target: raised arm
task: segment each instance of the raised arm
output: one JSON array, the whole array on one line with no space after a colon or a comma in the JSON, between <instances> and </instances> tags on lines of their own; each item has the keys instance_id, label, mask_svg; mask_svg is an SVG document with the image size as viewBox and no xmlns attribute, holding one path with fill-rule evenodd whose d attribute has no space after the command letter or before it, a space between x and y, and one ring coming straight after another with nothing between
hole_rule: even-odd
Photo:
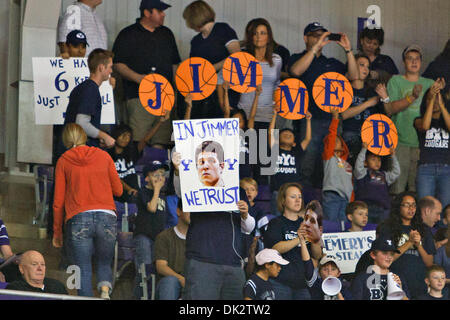
<instances>
[{"instance_id":1,"label":"raised arm","mask_svg":"<svg viewBox=\"0 0 450 320\"><path fill-rule=\"evenodd\" d=\"M301 142L301 146L303 150L307 150L306 149L310 142L312 138L312 133L311 122L312 116L310 112L308 111L306 114L305 118L306 120L306 132L304 140Z\"/></svg>"},{"instance_id":2,"label":"raised arm","mask_svg":"<svg viewBox=\"0 0 450 320\"><path fill-rule=\"evenodd\" d=\"M260 85L258 85L256 89L255 94L252 105L251 110L249 116L248 123L248 127L249 129L253 129L254 127L255 120L258 104L259 97L262 91L262 86Z\"/></svg>"},{"instance_id":3,"label":"raised arm","mask_svg":"<svg viewBox=\"0 0 450 320\"><path fill-rule=\"evenodd\" d=\"M331 32L326 32L322 34L322 35L314 46L305 54L291 66L289 71L293 76L300 77L310 66L315 57L323 47L327 45L331 41L325 40Z\"/></svg>"},{"instance_id":4,"label":"raised arm","mask_svg":"<svg viewBox=\"0 0 450 320\"><path fill-rule=\"evenodd\" d=\"M166 112L166 114L160 117L158 121L156 123L146 134L139 142L137 148L139 153L143 151L148 142L149 142L159 129L162 123L166 121L170 118L170 112Z\"/></svg>"}]
</instances>

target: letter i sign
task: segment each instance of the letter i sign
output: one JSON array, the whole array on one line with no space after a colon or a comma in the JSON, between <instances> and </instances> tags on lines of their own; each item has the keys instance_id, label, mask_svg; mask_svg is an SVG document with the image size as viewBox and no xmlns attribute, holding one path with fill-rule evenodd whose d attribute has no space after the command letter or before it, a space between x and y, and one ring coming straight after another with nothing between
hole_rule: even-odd
<instances>
[{"instance_id":1,"label":"letter i sign","mask_svg":"<svg viewBox=\"0 0 450 320\"><path fill-rule=\"evenodd\" d=\"M380 156L390 155L391 151L391 148L396 148L398 143L398 136L397 129L394 124L390 118L382 114L374 114L365 120L362 126L361 131L361 139L363 143L367 143L368 149L371 152Z\"/></svg>"}]
</instances>

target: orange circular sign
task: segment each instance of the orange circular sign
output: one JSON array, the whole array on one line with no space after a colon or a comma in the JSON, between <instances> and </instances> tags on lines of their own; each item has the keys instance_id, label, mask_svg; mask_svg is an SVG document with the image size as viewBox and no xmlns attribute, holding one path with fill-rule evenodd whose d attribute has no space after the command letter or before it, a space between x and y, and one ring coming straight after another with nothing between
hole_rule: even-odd
<instances>
[{"instance_id":1,"label":"orange circular sign","mask_svg":"<svg viewBox=\"0 0 450 320\"><path fill-rule=\"evenodd\" d=\"M340 113L344 112L353 102L353 90L351 84L346 77L339 73L335 72L327 72L318 77L314 83L312 91L313 97L316 104L319 108L326 112L331 113L332 111L337 109Z\"/></svg>"},{"instance_id":2,"label":"orange circular sign","mask_svg":"<svg viewBox=\"0 0 450 320\"><path fill-rule=\"evenodd\" d=\"M197 57L191 57L182 62L179 66L176 72L176 80L175 80L178 91L184 96L186 96L190 93L194 101L202 100L208 97L216 90L217 80L217 74L213 65L205 59Z\"/></svg>"},{"instance_id":3,"label":"orange circular sign","mask_svg":"<svg viewBox=\"0 0 450 320\"><path fill-rule=\"evenodd\" d=\"M166 78L159 74L149 74L143 78L139 86L139 97L141 104L145 109L148 112L153 115L160 116L165 115L166 111L170 112L174 104L175 98L173 87L170 83Z\"/></svg>"},{"instance_id":4,"label":"orange circular sign","mask_svg":"<svg viewBox=\"0 0 450 320\"><path fill-rule=\"evenodd\" d=\"M298 79L294 78L290 78L283 81L277 88L274 93L275 107L281 117L292 120L298 120L304 118L308 110L309 97L307 89L304 83Z\"/></svg>"},{"instance_id":5,"label":"orange circular sign","mask_svg":"<svg viewBox=\"0 0 450 320\"><path fill-rule=\"evenodd\" d=\"M225 61L222 69L224 82L225 81L229 82L230 88L239 93L246 93L255 91L258 85L262 84L263 74L261 66L256 58L250 54L245 52L236 52L228 57Z\"/></svg>"},{"instance_id":6,"label":"orange circular sign","mask_svg":"<svg viewBox=\"0 0 450 320\"><path fill-rule=\"evenodd\" d=\"M368 150L373 153L382 156L389 155L391 152L391 148L396 148L398 143L398 134L397 129L394 124L390 118L382 114L374 114L365 120L362 126L361 131L361 139L363 143L367 143Z\"/></svg>"}]
</instances>

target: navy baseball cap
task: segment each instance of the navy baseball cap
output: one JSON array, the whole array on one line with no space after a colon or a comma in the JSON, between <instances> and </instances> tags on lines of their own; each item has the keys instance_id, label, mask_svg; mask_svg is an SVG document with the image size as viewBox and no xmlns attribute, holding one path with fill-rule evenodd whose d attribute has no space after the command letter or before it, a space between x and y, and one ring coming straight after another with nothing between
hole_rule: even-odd
<instances>
[{"instance_id":1,"label":"navy baseball cap","mask_svg":"<svg viewBox=\"0 0 450 320\"><path fill-rule=\"evenodd\" d=\"M322 30L325 32L329 31L318 22L313 22L309 24L308 24L304 30L304 35L308 35L306 34L317 31Z\"/></svg>"},{"instance_id":2,"label":"navy baseball cap","mask_svg":"<svg viewBox=\"0 0 450 320\"><path fill-rule=\"evenodd\" d=\"M143 172L145 178L148 174L148 173L153 172L159 169L163 169L166 171L170 170L169 169L169 166L165 163L163 163L157 160L153 161L144 167Z\"/></svg>"},{"instance_id":3,"label":"navy baseball cap","mask_svg":"<svg viewBox=\"0 0 450 320\"><path fill-rule=\"evenodd\" d=\"M371 251L379 250L380 251L392 251L397 253L401 253L400 252L396 247L392 239L388 237L384 236L380 236L372 242Z\"/></svg>"},{"instance_id":4,"label":"navy baseball cap","mask_svg":"<svg viewBox=\"0 0 450 320\"><path fill-rule=\"evenodd\" d=\"M159 10L163 11L172 6L159 0L142 0L140 6L140 10L147 9L155 8Z\"/></svg>"},{"instance_id":5,"label":"navy baseball cap","mask_svg":"<svg viewBox=\"0 0 450 320\"><path fill-rule=\"evenodd\" d=\"M86 35L80 30L74 30L67 34L66 41L67 44L77 45L81 43L83 43L88 46Z\"/></svg>"}]
</instances>

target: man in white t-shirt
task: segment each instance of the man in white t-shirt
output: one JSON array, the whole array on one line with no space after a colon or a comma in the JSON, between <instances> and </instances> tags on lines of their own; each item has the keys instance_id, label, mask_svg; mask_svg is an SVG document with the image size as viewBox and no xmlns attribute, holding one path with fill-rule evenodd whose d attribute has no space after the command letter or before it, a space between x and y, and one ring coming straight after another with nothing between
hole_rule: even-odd
<instances>
[{"instance_id":1,"label":"man in white t-shirt","mask_svg":"<svg viewBox=\"0 0 450 320\"><path fill-rule=\"evenodd\" d=\"M89 45L86 50L86 58L90 53L91 51L97 48L105 49L106 51L108 45L107 40L107 33L103 22L97 14L96 11L96 7L102 3L102 0L78 0L72 5L68 6L65 13L58 21L57 36L57 40L61 54L67 51L66 43L66 37L68 33L75 29L80 30L85 33L86 37L89 41Z\"/></svg>"}]
</instances>

